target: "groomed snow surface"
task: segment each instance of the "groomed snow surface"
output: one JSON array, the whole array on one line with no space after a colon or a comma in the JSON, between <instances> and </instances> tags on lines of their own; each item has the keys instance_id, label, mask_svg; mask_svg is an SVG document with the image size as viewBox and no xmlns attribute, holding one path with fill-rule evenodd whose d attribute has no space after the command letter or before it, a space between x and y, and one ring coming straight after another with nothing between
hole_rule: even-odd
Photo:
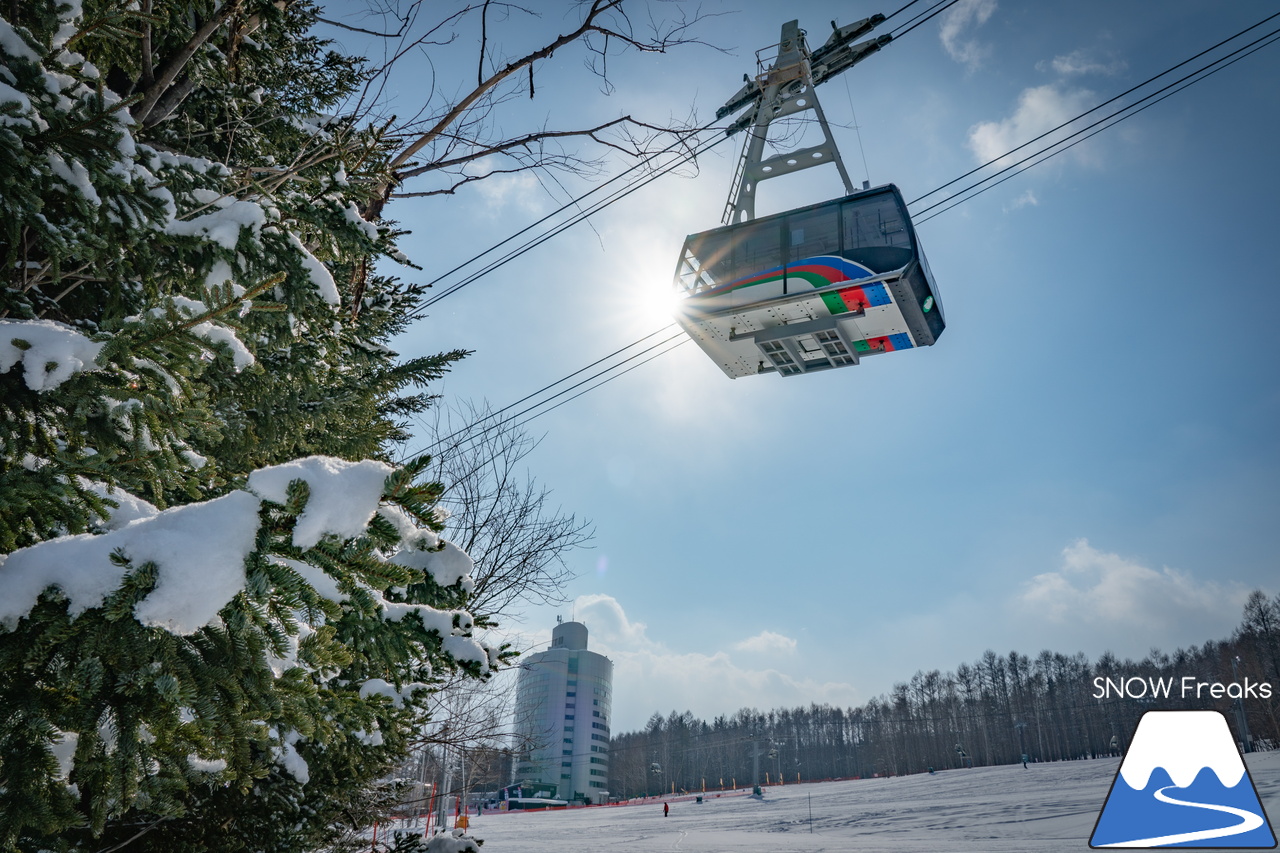
<instances>
[{"instance_id":1,"label":"groomed snow surface","mask_svg":"<svg viewBox=\"0 0 1280 853\"><path fill-rule=\"evenodd\" d=\"M483 853L658 853L842 853L860 851L883 853L945 853L949 851L981 851L985 853L1052 853L1089 850L1088 841L1119 766L1119 758L1093 760L957 770L903 777L768 787L762 801L750 797L708 794L701 805L686 797L668 798L672 812L664 819L661 798L639 804L545 812L503 813L472 817L472 836L484 840ZM1273 827L1280 814L1280 751L1248 755L1248 769ZM812 834L808 817L812 803Z\"/></svg>"}]
</instances>

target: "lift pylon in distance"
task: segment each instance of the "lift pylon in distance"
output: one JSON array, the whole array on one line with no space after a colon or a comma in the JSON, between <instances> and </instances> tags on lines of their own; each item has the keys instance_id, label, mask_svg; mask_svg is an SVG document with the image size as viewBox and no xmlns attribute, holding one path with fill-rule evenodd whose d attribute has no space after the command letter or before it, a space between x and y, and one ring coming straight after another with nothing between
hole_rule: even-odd
<instances>
[{"instance_id":1,"label":"lift pylon in distance","mask_svg":"<svg viewBox=\"0 0 1280 853\"><path fill-rule=\"evenodd\" d=\"M796 21L784 24L774 60L727 102L719 117L750 107L727 131L750 130L726 206L726 226L687 237L677 265L675 285L681 298L675 320L730 378L768 372L789 376L858 364L864 356L932 345L946 326L937 290L899 190L893 184L854 192L813 88L874 52L890 39L886 35L854 46L848 43L885 19L878 15L834 31L826 45L811 54ZM840 198L757 219L753 212L758 182L829 162L837 166L846 193ZM811 110L825 138L819 146L763 157L771 120Z\"/></svg>"}]
</instances>

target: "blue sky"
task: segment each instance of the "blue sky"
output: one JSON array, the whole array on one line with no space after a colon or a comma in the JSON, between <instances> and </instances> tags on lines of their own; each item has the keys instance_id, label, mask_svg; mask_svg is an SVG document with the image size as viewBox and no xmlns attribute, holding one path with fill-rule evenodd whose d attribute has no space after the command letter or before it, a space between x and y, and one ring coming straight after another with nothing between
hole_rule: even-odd
<instances>
[{"instance_id":1,"label":"blue sky","mask_svg":"<svg viewBox=\"0 0 1280 853\"><path fill-rule=\"evenodd\" d=\"M1248 589L1276 591L1277 455L1277 227L1280 47L1269 47L1037 168L917 227L947 308L948 329L935 347L871 358L852 368L791 379L767 376L729 380L694 345L684 346L530 423L542 442L528 464L565 510L593 520L596 547L572 554L574 607L530 610L508 624L533 645L547 640L556 614L581 618L616 665L615 732L639 727L652 712L690 709L700 716L813 702L859 704L923 669L949 670L989 649L1035 654L1043 649L1136 657L1229 635ZM855 182L897 183L910 200L1275 12L1273 3L1194 0L1049 3L966 0L818 91ZM684 235L717 226L739 147L736 138L703 157L696 175L667 177L441 302L399 344L405 356L461 347L476 350L436 389L447 398L505 405L664 325L662 306ZM496 119L510 131L528 122L565 126L629 113L643 119L710 118L790 15L821 44L830 26L898 7L826 2L749 3L707 0L699 36L714 45L611 60L612 95L584 73L581 54L563 50L538 72L537 97L516 99ZM498 178L445 199L399 200L389 212L414 232L402 247L431 273L449 268L557 206L559 188L526 177ZM760 185L760 214L843 194L834 168ZM474 80L474 58L447 61L474 52L479 35L465 28L432 58L446 91ZM568 29L558 13L494 26L512 55L546 29ZM406 66L394 89L401 104L421 96L423 67Z\"/></svg>"}]
</instances>

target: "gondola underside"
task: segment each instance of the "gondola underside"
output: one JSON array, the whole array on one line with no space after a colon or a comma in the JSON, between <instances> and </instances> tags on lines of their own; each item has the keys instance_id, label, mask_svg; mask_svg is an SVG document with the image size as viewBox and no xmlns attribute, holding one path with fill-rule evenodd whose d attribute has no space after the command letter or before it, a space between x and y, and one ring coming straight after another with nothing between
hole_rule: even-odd
<instances>
[{"instance_id":1,"label":"gondola underside","mask_svg":"<svg viewBox=\"0 0 1280 853\"><path fill-rule=\"evenodd\" d=\"M916 260L899 269L878 275L866 266L831 255L805 259L690 296L681 302L675 319L730 378L773 372L787 376L858 364L866 356L930 345L937 339L925 315L937 309L929 292L913 285L912 278L921 276Z\"/></svg>"}]
</instances>

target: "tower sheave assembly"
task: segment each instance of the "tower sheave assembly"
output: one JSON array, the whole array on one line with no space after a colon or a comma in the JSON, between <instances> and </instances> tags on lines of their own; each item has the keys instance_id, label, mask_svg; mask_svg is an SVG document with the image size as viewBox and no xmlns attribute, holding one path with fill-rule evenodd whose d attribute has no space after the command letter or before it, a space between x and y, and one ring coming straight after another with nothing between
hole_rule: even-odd
<instances>
[{"instance_id":1,"label":"tower sheave assembly","mask_svg":"<svg viewBox=\"0 0 1280 853\"><path fill-rule=\"evenodd\" d=\"M725 210L724 227L688 236L680 253L674 281L680 300L675 320L730 378L772 371L787 376L858 364L866 356L932 345L946 327L940 299L900 191L891 184L855 192L813 88L881 48L891 37L883 36L855 45L849 43L885 20L878 15L835 30L823 47L811 53L796 20L784 24L776 53L758 60L759 70L717 113L718 119L748 109L726 129L731 134L744 129L748 134ZM755 196L759 182L827 163L835 165L844 187L843 197L756 219ZM817 144L764 157L770 123L803 112L812 112L824 139Z\"/></svg>"}]
</instances>

